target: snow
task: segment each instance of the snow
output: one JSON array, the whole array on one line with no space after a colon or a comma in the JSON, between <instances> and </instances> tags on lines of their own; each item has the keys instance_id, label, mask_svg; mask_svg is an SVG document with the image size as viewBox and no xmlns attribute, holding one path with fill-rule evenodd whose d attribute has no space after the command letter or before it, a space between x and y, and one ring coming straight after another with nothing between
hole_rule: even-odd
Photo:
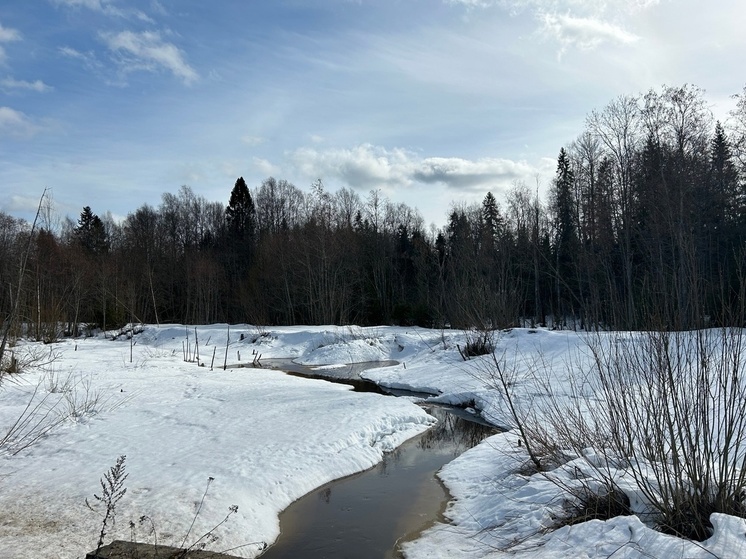
<instances>
[{"instance_id":1,"label":"snow","mask_svg":"<svg viewBox=\"0 0 746 559\"><path fill-rule=\"evenodd\" d=\"M100 492L99 479L122 453L127 456L127 493L118 506L116 529L106 538L130 539L129 520L148 515L155 525L160 543L181 543L210 477L215 478L192 533L198 537L223 519L230 505L237 504L239 509L219 531L220 541L212 548L231 549L254 541L272 542L279 534L278 514L294 500L326 482L372 467L402 442L427 428L434 420L411 401L352 391L347 387L322 381L291 377L277 371L254 369L209 370L209 362L203 367L183 362L182 342L187 337L183 326L148 327L133 347L133 363L129 362L129 342L94 339L63 341L54 348L59 354L50 371L25 374L19 383L4 385L0 409L3 425L8 425L19 413L19 405L41 379L43 391L50 375L78 383L90 382L89 393L100 397L96 411L68 421L23 453L1 456L0 471L3 488L0 498L0 557L80 557L96 547L101 516L89 510L84 502ZM198 327L202 356L225 352L227 327ZM251 343L233 342L230 352L251 355ZM231 553L251 557L257 554L257 546L248 546ZM278 344L264 353L293 354L285 344ZM301 337L312 346L313 333ZM138 526L143 540L149 534Z\"/></svg>"},{"instance_id":2,"label":"snow","mask_svg":"<svg viewBox=\"0 0 746 559\"><path fill-rule=\"evenodd\" d=\"M278 514L294 500L326 482L368 468L407 439L426 429L433 421L413 399L354 392L344 386L263 369L221 367L225 358L233 366L260 359L289 358L331 373L348 363L396 360L397 365L367 370L363 375L385 386L433 394L432 400L465 406L510 429L512 422L486 357L463 362L457 349L465 343L464 333L418 328L299 327L197 326L201 366L183 360L188 336L190 353L195 353L195 326L148 326L136 336L130 363L130 341L123 336L113 341L102 336L28 348L56 353L51 363L5 381L0 389L0 425L9 426L19 416L34 389L58 410L89 408L67 419L28 448L12 455L8 444L0 456L0 556L76 558L95 548L102 515L85 506L100 490L99 479L122 453L127 456L127 493L117 507L117 524L105 539L130 539L130 519L135 521L138 541L152 541L153 535L136 520L147 514L156 528L159 543L180 545L204 494L209 476L213 478L187 545L221 521L234 503L239 508L216 533L220 540L209 548L245 557L258 556L260 542L272 543L279 533ZM746 556L746 522L726 515L713 515L714 535L699 544L659 533L632 515L549 530L567 497L547 476L526 471L527 456L513 430L491 437L444 467L439 474L452 496L443 521L402 547L407 559L508 557L533 558L588 557L728 558ZM507 359L517 406L539 406L547 385L569 392L569 377L589 356L585 334L518 328L497 338L496 354ZM634 498L634 485L619 471L619 484ZM561 468L551 473L572 485L572 477Z\"/></svg>"}]
</instances>

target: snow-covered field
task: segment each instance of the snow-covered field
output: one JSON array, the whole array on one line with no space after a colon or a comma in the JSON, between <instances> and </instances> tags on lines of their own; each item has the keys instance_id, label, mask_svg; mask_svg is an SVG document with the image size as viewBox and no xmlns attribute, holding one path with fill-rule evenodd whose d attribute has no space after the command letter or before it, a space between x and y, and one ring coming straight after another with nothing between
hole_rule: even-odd
<instances>
[{"instance_id":1,"label":"snow-covered field","mask_svg":"<svg viewBox=\"0 0 746 559\"><path fill-rule=\"evenodd\" d=\"M62 411L68 418L29 447L13 455L13 441L6 442L0 455L0 558L78 558L96 547L102 511L87 508L86 499L96 508L95 494L101 495L99 480L120 455L126 455L127 493L117 506L116 525L105 539L131 539L130 520L134 521L137 541L154 541L150 526L156 527L158 543L181 545L209 482L213 478L186 546L224 519L232 504L239 508L215 533L219 538L209 549L246 557L258 556L261 542L272 543L279 533L278 514L294 500L330 480L368 468L403 441L426 429L433 421L413 399L354 392L341 385L289 376L267 369L221 368L227 352L228 365L251 362L255 353L263 358L286 357L314 366L396 359L401 364L367 371L364 375L384 385L433 393L438 401L473 406L495 423L510 426L510 415L481 358L464 363L456 346L465 344L463 333L415 328L283 327L260 330L250 326L231 326L219 325L197 327L201 366L184 360L188 335L190 353L195 353L195 327L166 325L145 327L131 350L127 337L66 340L50 346L27 345L19 349L54 353L52 363L4 380L0 392L0 438L22 413L35 389L46 408L56 404L50 419ZM550 557L640 557L677 558L746 557L746 522L726 515L714 515L715 536L697 544L656 532L632 516L583 523L548 532L564 501L560 489L543 475L520 473L527 458L513 431L492 437L446 466L440 474L454 498L446 513L449 524L438 524L404 547L407 558ZM517 329L498 337L498 352L510 361L516 404L529 407L541 395L534 383L524 382L540 367L558 387L566 383L573 364L588 354L583 334Z\"/></svg>"}]
</instances>

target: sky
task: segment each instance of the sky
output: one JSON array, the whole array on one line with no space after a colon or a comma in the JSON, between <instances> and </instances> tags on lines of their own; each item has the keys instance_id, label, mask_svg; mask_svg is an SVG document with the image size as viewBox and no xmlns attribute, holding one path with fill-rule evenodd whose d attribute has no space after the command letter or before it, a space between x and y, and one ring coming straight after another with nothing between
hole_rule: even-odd
<instances>
[{"instance_id":1,"label":"sky","mask_svg":"<svg viewBox=\"0 0 746 559\"><path fill-rule=\"evenodd\" d=\"M187 185L198 195L225 204L239 175L253 188L270 176L287 180L305 191L319 178L328 191L352 187L364 200L372 190L419 209L427 224L444 225L452 203L480 202L489 190L500 200L517 181L546 190L554 174L558 152L582 132L586 116L621 95L635 95L653 88L693 84L703 89L716 118L725 119L746 82L742 58L746 48L746 5L740 0L412 0L258 0L205 2L200 0L33 0L0 3L0 211L32 220L42 191L48 187L57 213L77 219L84 205L120 220L144 204L158 207L162 194Z\"/></svg>"}]
</instances>

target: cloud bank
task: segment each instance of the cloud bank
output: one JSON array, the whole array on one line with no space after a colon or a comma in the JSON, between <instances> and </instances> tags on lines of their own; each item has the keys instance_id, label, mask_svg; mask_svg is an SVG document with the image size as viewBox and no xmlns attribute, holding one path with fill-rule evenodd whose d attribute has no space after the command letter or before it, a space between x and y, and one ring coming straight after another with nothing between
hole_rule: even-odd
<instances>
[{"instance_id":1,"label":"cloud bank","mask_svg":"<svg viewBox=\"0 0 746 559\"><path fill-rule=\"evenodd\" d=\"M412 152L400 148L388 149L363 143L355 148L319 150L312 148L301 148L289 154L290 163L307 178L335 179L355 189L366 190L382 187L404 188L417 184L437 184L456 190L482 189L510 185L513 181L528 179L538 171L526 162L497 158L483 158L472 160L455 157L432 157L422 158Z\"/></svg>"},{"instance_id":2,"label":"cloud bank","mask_svg":"<svg viewBox=\"0 0 746 559\"><path fill-rule=\"evenodd\" d=\"M144 22L153 23L153 20L143 12L138 10L124 10L119 8L110 0L51 0L55 5L64 7L70 9L87 9L100 14L111 17L124 18L135 18Z\"/></svg>"}]
</instances>

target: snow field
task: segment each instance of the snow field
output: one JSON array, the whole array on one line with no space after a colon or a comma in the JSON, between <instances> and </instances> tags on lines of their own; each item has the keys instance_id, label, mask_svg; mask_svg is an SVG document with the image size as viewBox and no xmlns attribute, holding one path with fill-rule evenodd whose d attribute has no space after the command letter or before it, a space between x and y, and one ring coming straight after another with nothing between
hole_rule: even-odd
<instances>
[{"instance_id":1,"label":"snow field","mask_svg":"<svg viewBox=\"0 0 746 559\"><path fill-rule=\"evenodd\" d=\"M200 356L206 367L183 362L183 348L188 330L194 352L194 326L151 326L135 338L133 363L129 363L129 341L97 338L57 343L61 356L52 364L56 378L88 382L102 403L93 412L71 419L22 454L0 456L0 557L80 557L94 546L101 520L84 505L99 488L98 480L119 454L127 454L128 492L120 505L117 528L106 539L130 537L127 520L146 514L153 518L161 543L180 543L205 489L208 476L215 477L192 535L193 540L223 519L232 503L240 508L217 533L220 539L211 549L222 550L255 541L272 542L278 533L278 513L295 499L326 482L366 468L380 460L383 453L423 430L433 421L412 399L355 393L342 386L255 369L220 370L228 341L228 364L250 362L256 352L266 359L284 357L321 369L354 362L396 360L400 365L368 370L362 375L382 385L434 394L432 400L472 408L499 425L511 428L513 423L486 356L463 362L456 347L465 343L464 333L416 328L301 327L253 328L227 326L198 326ZM568 496L544 474L532 474L524 467L529 458L511 431L493 436L444 467L439 474L453 498L446 511L447 522L437 524L403 548L407 559L475 558L713 558L746 558L746 522L726 515L713 515L714 535L700 544L661 534L633 516L586 522L549 531ZM496 337L496 351L509 369L514 402L520 409L540 409L550 389L556 398L572 401L585 386L576 377L591 361L587 334L515 328ZM50 372L34 371L23 376L21 384L5 383L0 391L0 419L4 425L17 416L30 390ZM585 462L578 460L548 473L568 486L575 484ZM632 478L622 470L614 478L631 499L633 511L643 507ZM637 343L638 334L599 336L596 343ZM251 558L258 552L255 545L231 552ZM149 541L146 529L138 526L140 540ZM208 370L214 349L216 370Z\"/></svg>"},{"instance_id":2,"label":"snow field","mask_svg":"<svg viewBox=\"0 0 746 559\"><path fill-rule=\"evenodd\" d=\"M88 509L84 502L100 492L99 479L122 453L127 455L127 493L117 510L117 523L106 539L130 539L129 521L148 515L156 526L159 543L181 543L210 477L215 478L187 545L222 520L232 504L238 505L238 511L216 534L221 538L210 549L231 549L254 541L272 542L279 533L278 514L297 498L328 481L372 467L389 450L428 427L433 420L420 407L407 400L353 392L346 387L321 381L294 378L275 371L252 369L213 370L184 362L181 344L185 336L183 327L152 328L136 338L133 363L129 363L129 341L96 339L60 342L56 376L69 374L88 381L106 402L96 413L70 420L23 453L0 457L1 494L0 557L80 557L95 547L101 517ZM0 402L0 417L6 425L18 411L19 392L27 392L45 372L24 374L22 386L5 385ZM213 348L205 344L209 334L224 347L225 336L219 327L198 328L206 356ZM256 555L257 545L231 552L248 557ZM152 541L145 528L138 526L139 541Z\"/></svg>"}]
</instances>

